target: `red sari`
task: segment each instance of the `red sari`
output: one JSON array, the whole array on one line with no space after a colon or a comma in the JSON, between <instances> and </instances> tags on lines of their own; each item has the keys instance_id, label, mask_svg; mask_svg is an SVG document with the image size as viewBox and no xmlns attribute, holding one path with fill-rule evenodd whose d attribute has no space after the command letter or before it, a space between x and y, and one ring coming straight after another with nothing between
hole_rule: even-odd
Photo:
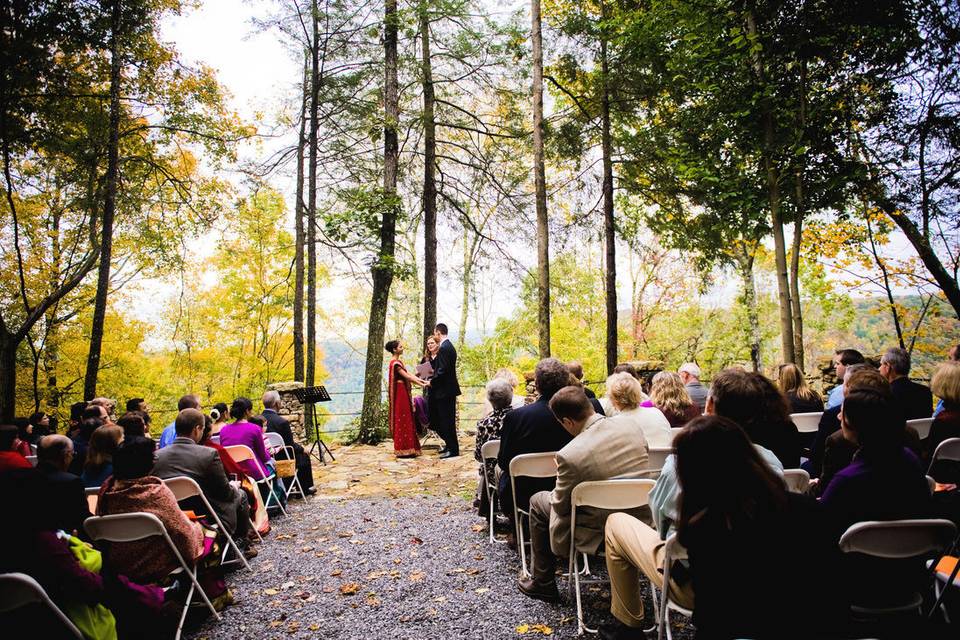
<instances>
[{"instance_id":1,"label":"red sari","mask_svg":"<svg viewBox=\"0 0 960 640\"><path fill-rule=\"evenodd\" d=\"M398 374L398 368L405 368L404 364L398 359L394 358L389 362L389 373L388 386L390 413L389 425L394 444L395 455L399 457L412 457L420 455L421 450L414 423L410 383Z\"/></svg>"}]
</instances>

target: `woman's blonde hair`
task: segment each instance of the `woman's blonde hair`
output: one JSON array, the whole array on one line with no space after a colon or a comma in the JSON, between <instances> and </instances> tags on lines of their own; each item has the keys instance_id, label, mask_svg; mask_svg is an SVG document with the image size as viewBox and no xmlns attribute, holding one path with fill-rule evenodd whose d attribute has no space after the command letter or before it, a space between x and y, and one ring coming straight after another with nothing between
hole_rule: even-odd
<instances>
[{"instance_id":1,"label":"woman's blonde hair","mask_svg":"<svg viewBox=\"0 0 960 640\"><path fill-rule=\"evenodd\" d=\"M937 368L931 380L931 389L934 394L946 403L954 405L960 405L960 361L947 361L940 364Z\"/></svg>"},{"instance_id":2,"label":"woman's blonde hair","mask_svg":"<svg viewBox=\"0 0 960 640\"><path fill-rule=\"evenodd\" d=\"M798 398L804 400L815 400L820 399L819 394L813 389L809 387L803 373L797 365L789 363L779 365L778 374L778 385L782 393L786 394L791 392L795 393Z\"/></svg>"},{"instance_id":3,"label":"woman's blonde hair","mask_svg":"<svg viewBox=\"0 0 960 640\"><path fill-rule=\"evenodd\" d=\"M692 399L687 391L679 374L668 371L662 371L653 376L650 396L653 404L663 412L682 416L693 403Z\"/></svg>"},{"instance_id":4,"label":"woman's blonde hair","mask_svg":"<svg viewBox=\"0 0 960 640\"><path fill-rule=\"evenodd\" d=\"M104 425L95 429L90 437L88 449L85 461L85 467L96 469L100 468L105 464L112 461L112 457L123 438L123 429L116 425Z\"/></svg>"},{"instance_id":5,"label":"woman's blonde hair","mask_svg":"<svg viewBox=\"0 0 960 640\"><path fill-rule=\"evenodd\" d=\"M625 372L615 373L608 377L606 381L606 395L614 404L618 408L623 411L637 408L640 403L644 401L646 397L639 382L631 375Z\"/></svg>"}]
</instances>

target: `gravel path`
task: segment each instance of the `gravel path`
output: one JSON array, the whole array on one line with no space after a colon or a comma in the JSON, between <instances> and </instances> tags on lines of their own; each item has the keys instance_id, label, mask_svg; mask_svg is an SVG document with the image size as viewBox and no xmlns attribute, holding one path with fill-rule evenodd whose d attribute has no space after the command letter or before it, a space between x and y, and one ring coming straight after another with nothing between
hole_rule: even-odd
<instances>
[{"instance_id":1,"label":"gravel path","mask_svg":"<svg viewBox=\"0 0 960 640\"><path fill-rule=\"evenodd\" d=\"M295 500L287 517L277 520L252 563L253 573L238 570L227 578L238 602L225 611L221 622L208 621L186 636L195 639L329 638L346 639L497 638L576 637L575 606L571 597L553 606L523 596L516 588L519 557L503 544L488 544L484 520L461 498L424 496L393 499L312 499L306 504ZM609 585L584 586L586 618L591 626L609 617ZM673 637L684 639L682 616ZM566 581L560 580L561 591L566 594Z\"/></svg>"}]
</instances>

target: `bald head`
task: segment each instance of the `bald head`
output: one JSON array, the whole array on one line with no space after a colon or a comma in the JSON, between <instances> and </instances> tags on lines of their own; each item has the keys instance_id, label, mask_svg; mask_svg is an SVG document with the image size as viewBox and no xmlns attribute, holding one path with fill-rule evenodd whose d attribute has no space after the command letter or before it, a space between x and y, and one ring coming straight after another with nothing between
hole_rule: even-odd
<instances>
[{"instance_id":1,"label":"bald head","mask_svg":"<svg viewBox=\"0 0 960 640\"><path fill-rule=\"evenodd\" d=\"M199 437L202 433L205 419L203 414L199 409L191 408L187 408L180 411L175 420L175 430L178 437L187 437L199 442Z\"/></svg>"},{"instance_id":2,"label":"bald head","mask_svg":"<svg viewBox=\"0 0 960 640\"><path fill-rule=\"evenodd\" d=\"M62 471L66 471L72 460L74 451L72 441L64 435L55 434L43 437L39 442L37 446L37 456L38 462L44 462Z\"/></svg>"}]
</instances>

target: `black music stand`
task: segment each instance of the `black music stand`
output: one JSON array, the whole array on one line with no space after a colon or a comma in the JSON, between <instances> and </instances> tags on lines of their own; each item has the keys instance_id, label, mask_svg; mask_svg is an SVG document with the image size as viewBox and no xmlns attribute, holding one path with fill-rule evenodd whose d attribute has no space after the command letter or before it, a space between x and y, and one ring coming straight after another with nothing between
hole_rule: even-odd
<instances>
[{"instance_id":1,"label":"black music stand","mask_svg":"<svg viewBox=\"0 0 960 640\"><path fill-rule=\"evenodd\" d=\"M293 390L294 395L305 408L309 405L309 413L311 418L313 429L315 439L310 448L308 453L318 459L321 463L326 464L324 453L325 451L329 455L332 461L336 460L328 446L321 440L319 425L317 420L315 404L321 402L328 402L332 400L324 386L307 387Z\"/></svg>"}]
</instances>

